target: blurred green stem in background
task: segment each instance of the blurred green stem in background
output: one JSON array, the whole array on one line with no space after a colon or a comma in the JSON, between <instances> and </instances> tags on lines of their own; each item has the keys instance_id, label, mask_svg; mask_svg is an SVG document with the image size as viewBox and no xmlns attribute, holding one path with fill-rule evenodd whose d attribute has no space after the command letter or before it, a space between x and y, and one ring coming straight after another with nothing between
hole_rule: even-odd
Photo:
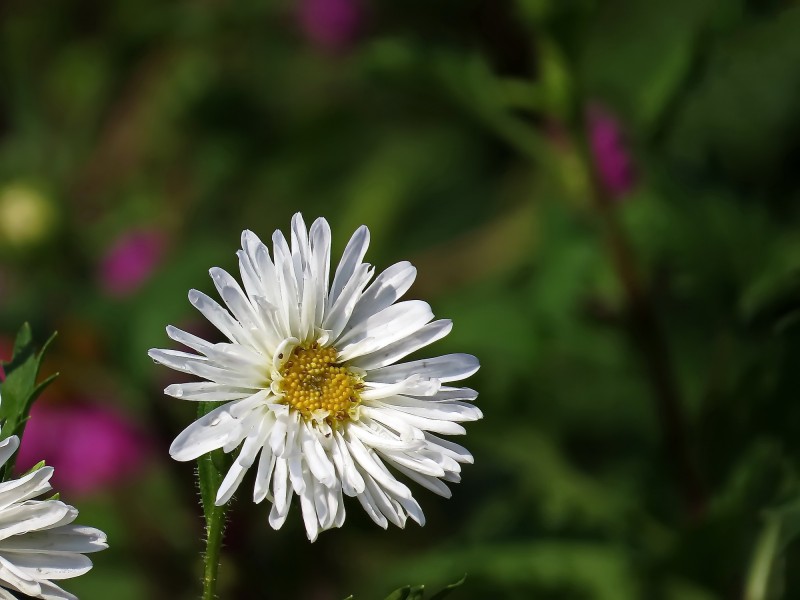
<instances>
[{"instance_id":1,"label":"blurred green stem in background","mask_svg":"<svg viewBox=\"0 0 800 600\"><path fill-rule=\"evenodd\" d=\"M198 460L198 481L200 489L202 505L206 522L206 550L204 554L203 579L203 600L213 600L216 596L217 580L224 529L225 517L227 503L221 506L215 505L215 498L221 482L225 456L220 449L201 456ZM204 416L214 408L213 403L202 402L198 409L198 417Z\"/></svg>"},{"instance_id":2,"label":"blurred green stem in background","mask_svg":"<svg viewBox=\"0 0 800 600\"><path fill-rule=\"evenodd\" d=\"M575 136L591 183L590 193L604 232L613 266L625 296L626 302L628 332L634 345L641 353L642 361L652 388L653 396L664 445L675 474L676 484L684 500L690 519L697 521L702 519L707 509L707 494L694 460L680 393L666 337L659 319L650 291L640 275L635 251L618 219L615 203L600 181L586 137L588 123L582 122L578 132Z\"/></svg>"},{"instance_id":3,"label":"blurred green stem in background","mask_svg":"<svg viewBox=\"0 0 800 600\"><path fill-rule=\"evenodd\" d=\"M775 564L779 554L781 534L781 519L772 517L767 519L757 543L747 579L747 583L744 600L768 600L775 595L769 593L775 578Z\"/></svg>"}]
</instances>

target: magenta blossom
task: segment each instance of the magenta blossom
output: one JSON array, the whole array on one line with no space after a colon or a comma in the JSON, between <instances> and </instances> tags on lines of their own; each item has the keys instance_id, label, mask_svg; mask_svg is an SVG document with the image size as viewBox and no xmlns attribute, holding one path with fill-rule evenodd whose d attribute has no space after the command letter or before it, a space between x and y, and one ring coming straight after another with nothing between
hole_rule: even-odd
<instances>
[{"instance_id":1,"label":"magenta blossom","mask_svg":"<svg viewBox=\"0 0 800 600\"><path fill-rule=\"evenodd\" d=\"M87 403L73 404L55 404L39 401L33 405L30 418L25 428L17 461L18 471L24 472L42 460L55 468L54 487L74 495L86 495L109 487L124 480L139 471L148 459L150 446L149 441L127 418L111 409Z\"/></svg>"},{"instance_id":2,"label":"magenta blossom","mask_svg":"<svg viewBox=\"0 0 800 600\"><path fill-rule=\"evenodd\" d=\"M630 192L636 182L636 173L619 121L608 111L600 105L594 104L589 106L587 113L589 132L589 141L599 179L601 183L612 198L618 199Z\"/></svg>"},{"instance_id":3,"label":"magenta blossom","mask_svg":"<svg viewBox=\"0 0 800 600\"><path fill-rule=\"evenodd\" d=\"M166 238L162 232L152 229L138 229L128 231L118 238L111 246L104 257L99 270L99 277L101 286L109 295L120 297L128 295L136 291L152 274L164 255L166 247Z\"/></svg>"},{"instance_id":4,"label":"magenta blossom","mask_svg":"<svg viewBox=\"0 0 800 600\"><path fill-rule=\"evenodd\" d=\"M297 16L302 32L311 42L325 51L334 52L340 51L347 47L353 40L360 26L362 14L358 4L357 0L300 0Z\"/></svg>"}]
</instances>

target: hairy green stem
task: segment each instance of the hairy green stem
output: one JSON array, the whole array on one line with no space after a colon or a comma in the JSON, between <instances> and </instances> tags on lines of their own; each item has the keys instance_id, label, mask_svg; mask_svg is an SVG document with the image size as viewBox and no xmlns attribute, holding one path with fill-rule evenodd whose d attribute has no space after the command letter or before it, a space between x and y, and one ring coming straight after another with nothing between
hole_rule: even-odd
<instances>
[{"instance_id":1,"label":"hairy green stem","mask_svg":"<svg viewBox=\"0 0 800 600\"><path fill-rule=\"evenodd\" d=\"M216 596L218 570L220 561L220 557L224 528L225 506L212 508L208 517L206 527L206 551L204 555L203 591L202 600L213 600Z\"/></svg>"},{"instance_id":2,"label":"hairy green stem","mask_svg":"<svg viewBox=\"0 0 800 600\"><path fill-rule=\"evenodd\" d=\"M198 460L198 480L201 498L206 524L206 550L204 554L203 587L202 600L212 600L216 598L217 582L227 505L217 506L215 500L225 469L226 455L220 450L216 450L201 456ZM198 418L203 417L216 406L212 403L200 403L198 410Z\"/></svg>"}]
</instances>

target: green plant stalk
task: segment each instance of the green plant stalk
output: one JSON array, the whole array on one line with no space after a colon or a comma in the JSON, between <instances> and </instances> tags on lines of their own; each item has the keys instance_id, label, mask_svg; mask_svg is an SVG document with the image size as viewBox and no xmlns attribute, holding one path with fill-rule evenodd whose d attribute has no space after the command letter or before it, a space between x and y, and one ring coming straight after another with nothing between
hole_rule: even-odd
<instances>
[{"instance_id":1,"label":"green plant stalk","mask_svg":"<svg viewBox=\"0 0 800 600\"><path fill-rule=\"evenodd\" d=\"M206 551L204 555L203 590L202 600L213 600L216 596L217 581L220 559L220 554L224 530L225 506L220 506L212 509L206 525Z\"/></svg>"},{"instance_id":2,"label":"green plant stalk","mask_svg":"<svg viewBox=\"0 0 800 600\"><path fill-rule=\"evenodd\" d=\"M227 504L220 506L215 505L216 495L222 480L222 473L224 469L225 455L220 449L201 456L198 460L198 480L201 498L206 524L206 548L203 560L203 600L212 600L216 597L217 583ZM200 403L198 410L198 418L205 416L215 405L211 403Z\"/></svg>"},{"instance_id":3,"label":"green plant stalk","mask_svg":"<svg viewBox=\"0 0 800 600\"><path fill-rule=\"evenodd\" d=\"M768 600L770 596L770 587L773 577L776 559L780 548L781 528L781 520L777 518L768 518L759 537L747 578L744 600Z\"/></svg>"},{"instance_id":4,"label":"green plant stalk","mask_svg":"<svg viewBox=\"0 0 800 600\"><path fill-rule=\"evenodd\" d=\"M591 187L590 192L599 222L604 231L612 264L626 297L629 334L635 346L640 350L644 367L649 377L666 450L673 465L677 486L684 499L691 520L698 521L704 517L708 503L707 493L693 456L686 417L665 333L659 319L651 293L639 272L635 252L623 228L619 222L615 205L601 183L592 159L586 134L589 124L585 122L574 134Z\"/></svg>"}]
</instances>

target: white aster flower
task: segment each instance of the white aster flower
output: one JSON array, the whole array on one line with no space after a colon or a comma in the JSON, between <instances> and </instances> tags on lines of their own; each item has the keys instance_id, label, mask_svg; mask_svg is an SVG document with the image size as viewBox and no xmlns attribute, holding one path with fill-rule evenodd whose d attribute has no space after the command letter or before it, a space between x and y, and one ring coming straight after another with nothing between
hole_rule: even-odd
<instances>
[{"instance_id":1,"label":"white aster flower","mask_svg":"<svg viewBox=\"0 0 800 600\"><path fill-rule=\"evenodd\" d=\"M245 230L238 256L243 288L223 269L211 268L210 274L227 310L200 291L190 290L189 300L229 341L214 344L171 326L166 329L170 337L200 354L154 349L148 354L157 362L208 381L170 385L165 394L192 401L218 401L224 403L190 425L173 442L169 451L174 459L187 462L219 447L228 453L242 445L216 496L218 506L229 501L249 468L255 467L254 502L271 501L270 525L277 530L285 521L293 494L298 494L308 539L315 541L319 531L341 526L345 518L343 495L355 496L372 519L385 529L389 521L402 528L409 517L423 526L424 514L407 486L394 476L398 472L441 496L450 497L446 482L460 481L460 464L473 462L466 448L437 436L465 434L460 422L481 419L481 411L471 403L478 396L474 390L445 385L474 374L480 366L474 355L454 354L396 364L403 357L449 334L452 324L449 320L434 320L430 305L418 300L396 302L412 285L417 271L409 262L399 262L372 280L373 268L362 261L369 242L369 230L363 226L354 233L329 285L331 236L328 221L319 218L308 231L300 214L293 216L290 243L279 230L273 234L273 255L255 234Z\"/></svg>"},{"instance_id":2,"label":"white aster flower","mask_svg":"<svg viewBox=\"0 0 800 600\"><path fill-rule=\"evenodd\" d=\"M0 600L13 600L17 597L11 591L46 600L77 600L76 596L62 589L51 581L76 577L90 570L93 562L83 554L107 549L106 536L101 530L72 524L79 512L74 507L57 500L38 500L32 499L52 490L49 481L53 474L53 467L41 467L19 478L0 483ZM0 468L4 465L20 444L17 435L0 441Z\"/></svg>"}]
</instances>

